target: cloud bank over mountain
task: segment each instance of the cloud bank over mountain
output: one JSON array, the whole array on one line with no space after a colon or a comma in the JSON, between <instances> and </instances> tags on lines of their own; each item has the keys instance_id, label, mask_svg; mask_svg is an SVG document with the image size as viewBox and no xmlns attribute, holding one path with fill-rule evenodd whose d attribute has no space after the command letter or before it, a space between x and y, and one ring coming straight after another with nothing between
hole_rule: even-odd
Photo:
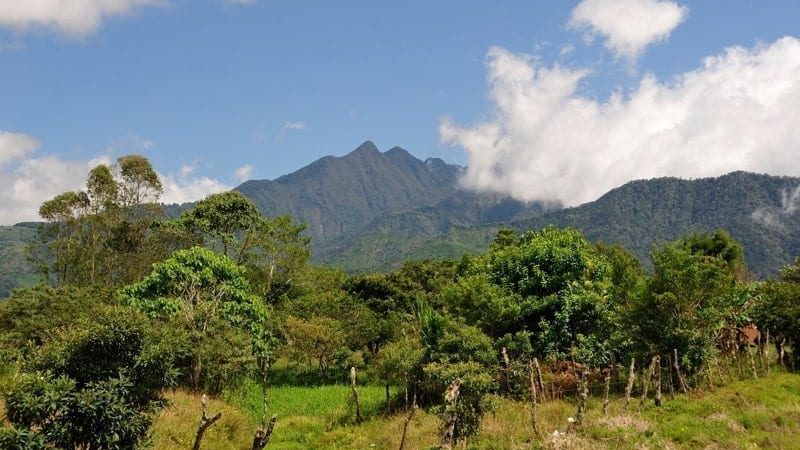
<instances>
[{"instance_id":1,"label":"cloud bank over mountain","mask_svg":"<svg viewBox=\"0 0 800 450\"><path fill-rule=\"evenodd\" d=\"M471 125L458 125L448 118L439 123L442 142L465 149L469 162L463 181L465 186L476 190L504 193L523 200L552 200L574 205L593 200L609 190L633 179L669 176L692 178L719 175L736 170L800 176L800 42L796 37L784 37L773 42L749 48L736 46L704 59L699 67L668 80L660 80L648 74L642 76L635 87L628 91L616 91L608 99L600 100L580 93L581 82L592 74L588 69L544 64L534 56L515 53L500 47L490 48L487 58L489 98L493 106L486 121Z\"/></svg>"}]
</instances>

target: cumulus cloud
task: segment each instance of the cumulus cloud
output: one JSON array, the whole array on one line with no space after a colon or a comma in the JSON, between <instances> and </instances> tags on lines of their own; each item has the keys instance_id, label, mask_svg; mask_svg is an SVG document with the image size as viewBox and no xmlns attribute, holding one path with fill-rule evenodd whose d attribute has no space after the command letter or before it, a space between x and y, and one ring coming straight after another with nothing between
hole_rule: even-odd
<instances>
[{"instance_id":1,"label":"cumulus cloud","mask_svg":"<svg viewBox=\"0 0 800 450\"><path fill-rule=\"evenodd\" d=\"M0 224L12 224L24 221L39 220L38 209L43 202L62 192L82 189L89 170L98 164L111 162L107 158L101 157L88 160L76 161L64 160L56 156L50 155L19 161L14 169L0 171Z\"/></svg>"},{"instance_id":2,"label":"cumulus cloud","mask_svg":"<svg viewBox=\"0 0 800 450\"><path fill-rule=\"evenodd\" d=\"M14 224L19 222L40 220L38 213L39 206L59 193L84 189L88 172L98 164L113 164L112 157L102 155L94 158L75 160L64 159L55 155L36 155L40 145L39 140L26 134L0 131L0 225ZM184 165L176 174L159 174L165 191L161 200L166 203L182 203L202 199L208 194L232 189L223 183L210 177L194 175L196 165ZM137 148L150 148L154 145L149 140L137 139Z\"/></svg>"},{"instance_id":3,"label":"cumulus cloud","mask_svg":"<svg viewBox=\"0 0 800 450\"><path fill-rule=\"evenodd\" d=\"M250 180L252 175L253 170L253 166L249 165L243 165L236 170L234 174L235 179L239 182L244 182Z\"/></svg>"},{"instance_id":4,"label":"cumulus cloud","mask_svg":"<svg viewBox=\"0 0 800 450\"><path fill-rule=\"evenodd\" d=\"M139 7L165 5L170 0L10 0L0 2L0 26L22 32L39 29L53 30L66 35L79 36L90 34L98 29L104 20L111 17L129 15Z\"/></svg>"},{"instance_id":5,"label":"cumulus cloud","mask_svg":"<svg viewBox=\"0 0 800 450\"><path fill-rule=\"evenodd\" d=\"M630 180L663 176L695 177L714 176L735 170L745 170L800 176L800 41L795 37L785 37L770 44L753 48L733 47L705 59L700 67L664 82L646 74L629 93L615 92L604 102L578 94L579 83L590 73L586 70L544 65L534 57L512 53L502 48L491 48L487 57L489 96L495 107L488 121L471 126L460 126L445 118L440 125L442 142L465 148L470 161L462 183L469 188L508 194L523 200L551 200L573 205L593 200L605 192Z\"/></svg>"},{"instance_id":6,"label":"cumulus cloud","mask_svg":"<svg viewBox=\"0 0 800 450\"><path fill-rule=\"evenodd\" d=\"M572 10L569 24L570 28L586 31L585 38L590 41L598 34L605 38L604 45L618 56L633 60L642 53L648 45L668 38L670 34L687 16L688 10L672 1L648 0L584 0Z\"/></svg>"},{"instance_id":7,"label":"cumulus cloud","mask_svg":"<svg viewBox=\"0 0 800 450\"><path fill-rule=\"evenodd\" d=\"M233 188L215 179L205 176L195 176L196 165L183 165L177 174L159 174L164 188L164 194L162 195L161 202L169 204L174 203L180 204L200 200L210 194L231 190Z\"/></svg>"},{"instance_id":8,"label":"cumulus cloud","mask_svg":"<svg viewBox=\"0 0 800 450\"><path fill-rule=\"evenodd\" d=\"M28 155L36 151L40 145L39 141L34 137L21 133L14 133L0 130L0 167L7 163L18 159Z\"/></svg>"}]
</instances>

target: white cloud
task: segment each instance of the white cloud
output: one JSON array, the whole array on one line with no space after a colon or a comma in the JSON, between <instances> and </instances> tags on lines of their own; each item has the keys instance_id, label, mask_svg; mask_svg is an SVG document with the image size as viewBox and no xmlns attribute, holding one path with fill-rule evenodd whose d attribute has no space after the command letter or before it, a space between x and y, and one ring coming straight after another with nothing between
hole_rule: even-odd
<instances>
[{"instance_id":1,"label":"white cloud","mask_svg":"<svg viewBox=\"0 0 800 450\"><path fill-rule=\"evenodd\" d=\"M256 0L225 0L223 1L227 4L236 5L250 5L254 4L258 1Z\"/></svg>"},{"instance_id":2,"label":"white cloud","mask_svg":"<svg viewBox=\"0 0 800 450\"><path fill-rule=\"evenodd\" d=\"M561 201L573 205L593 200L607 191L632 179L666 176L693 177L714 176L735 170L746 170L800 176L800 40L787 36L769 45L750 49L739 47L728 48L718 55L706 58L698 69L682 74L667 83L645 75L629 94L615 93L604 103L577 93L578 84L589 74L585 70L543 65L533 57L515 54L501 48L492 48L487 56L489 96L495 107L490 120L476 125L461 127L444 118L439 128L442 142L463 147L470 160L462 183L473 189L506 193L520 199Z\"/></svg>"},{"instance_id":3,"label":"white cloud","mask_svg":"<svg viewBox=\"0 0 800 450\"><path fill-rule=\"evenodd\" d=\"M31 154L37 150L40 145L39 141L34 137L21 133L14 133L0 130L0 167L7 163Z\"/></svg>"},{"instance_id":4,"label":"white cloud","mask_svg":"<svg viewBox=\"0 0 800 450\"><path fill-rule=\"evenodd\" d=\"M598 33L606 38L604 45L618 56L632 60L639 56L649 44L667 39L670 34L686 17L688 10L672 1L648 0L584 0L572 10L569 24L570 28L586 31L585 40L589 43Z\"/></svg>"},{"instance_id":5,"label":"white cloud","mask_svg":"<svg viewBox=\"0 0 800 450\"><path fill-rule=\"evenodd\" d=\"M230 190L233 188L213 178L202 176L193 176L197 165L183 165L177 174L159 174L164 188L164 193L161 198L161 202L169 204L174 202L178 204L200 200L211 194Z\"/></svg>"},{"instance_id":6,"label":"white cloud","mask_svg":"<svg viewBox=\"0 0 800 450\"><path fill-rule=\"evenodd\" d=\"M235 179L239 182L244 182L250 180L252 175L253 170L253 166L249 165L243 165L236 170L234 174Z\"/></svg>"},{"instance_id":7,"label":"white cloud","mask_svg":"<svg viewBox=\"0 0 800 450\"><path fill-rule=\"evenodd\" d=\"M279 132L275 137L275 141L278 142L282 141L287 135L291 131L298 131L307 129L307 124L302 121L289 121L284 124Z\"/></svg>"},{"instance_id":8,"label":"white cloud","mask_svg":"<svg viewBox=\"0 0 800 450\"><path fill-rule=\"evenodd\" d=\"M17 31L27 31L39 29L50 29L66 35L79 36L90 34L98 29L104 20L110 17L129 15L139 7L166 5L169 0L2 0L0 4L0 27L10 28Z\"/></svg>"},{"instance_id":9,"label":"white cloud","mask_svg":"<svg viewBox=\"0 0 800 450\"><path fill-rule=\"evenodd\" d=\"M54 155L45 155L39 156L35 154L40 144L37 138L24 134L0 131L0 225L19 223L18 222L39 220L38 209L43 202L63 192L84 189L88 172L98 164L113 164L111 156L99 156L94 158L78 160L66 160ZM161 201L167 203L181 203L203 199L208 194L232 189L223 183L210 177L194 175L196 165L183 165L176 174L160 175L165 191ZM135 147L141 149L152 148L152 141L137 138L133 141ZM106 150L107 155L114 152Z\"/></svg>"},{"instance_id":10,"label":"white cloud","mask_svg":"<svg viewBox=\"0 0 800 450\"><path fill-rule=\"evenodd\" d=\"M77 161L64 160L52 155L19 161L17 167L11 170L0 171L0 224L11 224L23 221L38 220L38 207L45 201L62 192L81 189L83 188L89 170L98 164L111 162L107 158L102 157L89 160Z\"/></svg>"}]
</instances>

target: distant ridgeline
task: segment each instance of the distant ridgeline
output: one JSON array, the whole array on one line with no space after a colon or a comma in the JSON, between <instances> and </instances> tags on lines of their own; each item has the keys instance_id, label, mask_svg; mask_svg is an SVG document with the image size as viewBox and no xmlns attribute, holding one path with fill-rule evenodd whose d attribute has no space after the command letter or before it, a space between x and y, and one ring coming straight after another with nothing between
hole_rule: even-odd
<instances>
[{"instance_id":1,"label":"distant ridgeline","mask_svg":"<svg viewBox=\"0 0 800 450\"><path fill-rule=\"evenodd\" d=\"M422 161L398 146L382 153L369 141L343 157L325 157L295 172L277 179L248 181L236 188L252 200L266 216L289 215L308 225L307 233L312 237L313 261L355 271L376 271L389 270L410 259L453 257L484 251L499 229L508 227L520 232L551 225L576 227L594 242L619 243L633 252L648 266L650 248L654 243L676 239L688 232L721 228L728 230L744 247L748 266L756 276L771 276L800 253L800 179L736 172L721 177L692 180L664 178L631 182L609 192L596 201L572 208L548 210L543 204L522 202L498 195L478 194L462 190L457 182L464 168L434 158ZM0 228L0 296L5 296L12 287L35 281L32 269L24 256L25 243L33 237L32 224ZM167 205L168 214L175 215L192 205Z\"/></svg>"}]
</instances>

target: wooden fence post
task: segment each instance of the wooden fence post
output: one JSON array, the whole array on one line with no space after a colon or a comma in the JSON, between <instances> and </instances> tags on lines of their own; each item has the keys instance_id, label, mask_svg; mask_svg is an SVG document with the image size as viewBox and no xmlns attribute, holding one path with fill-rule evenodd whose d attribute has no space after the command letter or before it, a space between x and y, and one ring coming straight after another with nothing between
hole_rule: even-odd
<instances>
[{"instance_id":1,"label":"wooden fence post","mask_svg":"<svg viewBox=\"0 0 800 450\"><path fill-rule=\"evenodd\" d=\"M541 399L543 402L547 400L546 391L543 383L543 379L540 365L539 364L538 358L534 358L533 361L536 371L537 375L537 379L539 386L539 390L541 395Z\"/></svg>"},{"instance_id":2,"label":"wooden fence post","mask_svg":"<svg viewBox=\"0 0 800 450\"><path fill-rule=\"evenodd\" d=\"M654 402L655 406L660 407L661 405L661 369L660 356L655 356L655 368L654 372L655 378L655 384L656 384L655 388L656 392L655 393Z\"/></svg>"},{"instance_id":3,"label":"wooden fence post","mask_svg":"<svg viewBox=\"0 0 800 450\"><path fill-rule=\"evenodd\" d=\"M504 371L504 375L507 391L510 398L512 396L512 392L510 378L511 373L510 362L507 351L506 347L502 347L502 352L501 350Z\"/></svg>"},{"instance_id":4,"label":"wooden fence post","mask_svg":"<svg viewBox=\"0 0 800 450\"><path fill-rule=\"evenodd\" d=\"M672 366L673 368L672 360L672 356L668 353L668 361L667 380L670 396L670 400L674 400L675 396L674 389L674 380L672 374Z\"/></svg>"},{"instance_id":5,"label":"wooden fence post","mask_svg":"<svg viewBox=\"0 0 800 450\"><path fill-rule=\"evenodd\" d=\"M359 424L364 420L361 414L360 401L359 395L356 388L356 367L351 367L350 373L352 396L355 408L355 419L357 424Z\"/></svg>"},{"instance_id":6,"label":"wooden fence post","mask_svg":"<svg viewBox=\"0 0 800 450\"><path fill-rule=\"evenodd\" d=\"M632 358L631 361L628 374L628 380L625 392L624 410L627 410L631 397L632 390L635 379L635 358Z\"/></svg>"},{"instance_id":7,"label":"wooden fence post","mask_svg":"<svg viewBox=\"0 0 800 450\"><path fill-rule=\"evenodd\" d=\"M399 446L399 450L404 450L404 445L405 445L408 428L411 421L415 413L418 408L416 402L416 393L414 396L413 405L409 411L404 421L403 429Z\"/></svg>"},{"instance_id":8,"label":"wooden fence post","mask_svg":"<svg viewBox=\"0 0 800 450\"><path fill-rule=\"evenodd\" d=\"M531 414L532 428L534 435L538 435L537 420L536 418L538 403L536 381L535 382L534 367L532 360L529 364L529 385L531 406L532 410Z\"/></svg>"},{"instance_id":9,"label":"wooden fence post","mask_svg":"<svg viewBox=\"0 0 800 450\"><path fill-rule=\"evenodd\" d=\"M764 353L765 367L766 374L769 375L770 373L770 366L769 349L770 333L768 328L765 332L765 340L762 352Z\"/></svg>"},{"instance_id":10,"label":"wooden fence post","mask_svg":"<svg viewBox=\"0 0 800 450\"><path fill-rule=\"evenodd\" d=\"M643 377L643 390L640 402L640 408L643 406L646 400L649 388L649 384L654 374L657 356L654 356L651 360L651 362L646 376Z\"/></svg>"},{"instance_id":11,"label":"wooden fence post","mask_svg":"<svg viewBox=\"0 0 800 450\"><path fill-rule=\"evenodd\" d=\"M453 446L454 442L455 427L458 417L457 409L456 408L462 382L460 379L456 379L449 387L445 394L444 430L440 448L443 450L451 450Z\"/></svg>"},{"instance_id":12,"label":"wooden fence post","mask_svg":"<svg viewBox=\"0 0 800 450\"><path fill-rule=\"evenodd\" d=\"M604 380L605 384L604 394L603 409L603 415L606 416L608 415L609 400L610 386L611 377L613 369L613 366L609 366L605 372Z\"/></svg>"},{"instance_id":13,"label":"wooden fence post","mask_svg":"<svg viewBox=\"0 0 800 450\"><path fill-rule=\"evenodd\" d=\"M747 350L748 358L753 377L754 379L758 379L758 375L755 363L752 352L752 347L749 346L751 345L747 345Z\"/></svg>"},{"instance_id":14,"label":"wooden fence post","mask_svg":"<svg viewBox=\"0 0 800 450\"><path fill-rule=\"evenodd\" d=\"M582 425L585 414L586 407L586 403L588 398L588 368L583 368L580 375L580 383L578 393L578 407L577 411L574 426L578 427Z\"/></svg>"}]
</instances>

